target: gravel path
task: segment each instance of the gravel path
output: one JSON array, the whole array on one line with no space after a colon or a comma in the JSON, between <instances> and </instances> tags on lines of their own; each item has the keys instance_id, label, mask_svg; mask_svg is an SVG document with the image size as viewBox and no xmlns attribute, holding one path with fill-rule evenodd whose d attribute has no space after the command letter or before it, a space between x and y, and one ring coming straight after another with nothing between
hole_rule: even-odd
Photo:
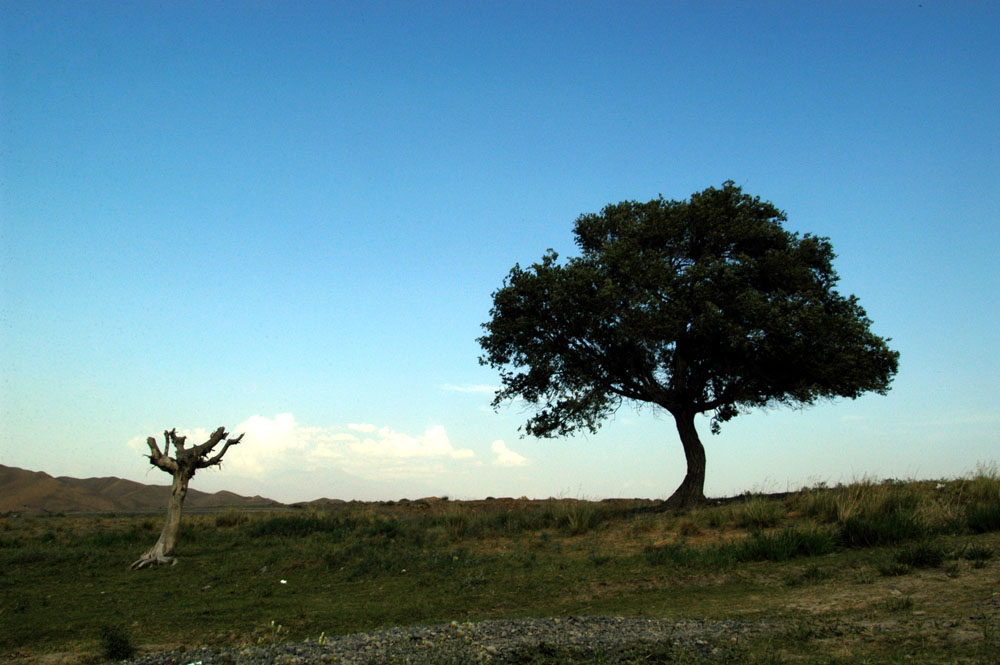
<instances>
[{"instance_id":1,"label":"gravel path","mask_svg":"<svg viewBox=\"0 0 1000 665\"><path fill-rule=\"evenodd\" d=\"M612 660L632 647L647 645L684 650L703 656L722 655L727 647L748 637L773 632L776 628L762 622L676 620L600 617L568 617L563 618L504 620L408 627L328 638L322 643L315 641L281 644L264 647L242 647L163 652L120 662L130 665L308 665L331 663L343 665L361 665L389 663L441 664L476 663L512 664L536 661L532 655L566 649L579 650L587 654L604 653Z\"/></svg>"}]
</instances>

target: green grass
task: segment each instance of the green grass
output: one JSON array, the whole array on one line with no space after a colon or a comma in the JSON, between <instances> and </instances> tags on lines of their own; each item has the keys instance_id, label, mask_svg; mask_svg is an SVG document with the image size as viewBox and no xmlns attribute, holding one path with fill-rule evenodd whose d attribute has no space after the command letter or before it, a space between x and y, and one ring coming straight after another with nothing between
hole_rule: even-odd
<instances>
[{"instance_id":1,"label":"green grass","mask_svg":"<svg viewBox=\"0 0 1000 665\"><path fill-rule=\"evenodd\" d=\"M996 662L997 635L967 619L972 615L996 618L1000 608L968 609L994 592L989 583L1000 575L1000 526L986 518L1000 501L1000 478L993 469L981 469L967 478L945 481L874 483L806 489L779 500L760 496L683 513L636 511L651 504L568 500L455 502L344 505L329 512L224 513L185 517L176 566L130 572L127 565L155 541L161 516L43 517L0 515L0 654L40 654L64 651L78 653L83 664L132 648L248 644L277 639L292 641L399 625L531 616L604 615L770 619L790 629L751 643L721 645L731 662L904 662L932 662L946 654L951 662ZM915 624L910 632L892 627L925 615L945 626L951 620L970 625L965 643L919 639L932 628ZM571 651L521 654L522 662L605 663L607 655ZM638 648L622 662L701 662L698 655ZM849 654L839 661L823 640L844 644ZM929 603L919 585L932 585L935 603ZM904 595L889 595L894 585L914 587ZM884 619L887 633L871 637ZM830 598L851 597L835 607Z\"/></svg>"}]
</instances>

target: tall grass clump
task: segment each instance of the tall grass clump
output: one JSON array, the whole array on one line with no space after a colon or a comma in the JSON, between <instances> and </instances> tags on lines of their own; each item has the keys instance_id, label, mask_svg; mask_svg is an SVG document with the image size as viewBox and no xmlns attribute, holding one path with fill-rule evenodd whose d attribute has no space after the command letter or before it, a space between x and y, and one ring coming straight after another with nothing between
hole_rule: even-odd
<instances>
[{"instance_id":1,"label":"tall grass clump","mask_svg":"<svg viewBox=\"0 0 1000 665\"><path fill-rule=\"evenodd\" d=\"M897 507L854 515L843 521L839 531L840 539L843 544L850 547L869 547L894 544L923 537L926 530L915 512L903 510Z\"/></svg>"},{"instance_id":2,"label":"tall grass clump","mask_svg":"<svg viewBox=\"0 0 1000 665\"><path fill-rule=\"evenodd\" d=\"M948 490L955 495L964 503L971 505L1000 502L1000 467L994 463L990 464L979 464L974 472L967 477L956 480L948 484Z\"/></svg>"},{"instance_id":3,"label":"tall grass clump","mask_svg":"<svg viewBox=\"0 0 1000 665\"><path fill-rule=\"evenodd\" d=\"M944 523L953 520L953 512L929 505L933 499L914 484L889 481L877 484L867 479L847 486L839 486L831 489L821 488L803 491L791 501L795 510L820 522L837 526L841 544L851 547L864 547L894 544L923 537L935 530L944 530Z\"/></svg>"},{"instance_id":4,"label":"tall grass clump","mask_svg":"<svg viewBox=\"0 0 1000 665\"><path fill-rule=\"evenodd\" d=\"M737 562L748 562L767 561L778 562L800 557L817 556L833 552L837 547L837 539L829 529L808 529L786 528L780 531L772 532L756 531L745 540L732 543L723 547L730 552Z\"/></svg>"},{"instance_id":5,"label":"tall grass clump","mask_svg":"<svg viewBox=\"0 0 1000 665\"><path fill-rule=\"evenodd\" d=\"M647 547L643 553L645 559L648 564L654 566L662 566L689 567L697 565L703 561L702 553L692 548L682 541L674 543Z\"/></svg>"},{"instance_id":6,"label":"tall grass clump","mask_svg":"<svg viewBox=\"0 0 1000 665\"><path fill-rule=\"evenodd\" d=\"M318 533L328 534L337 539L343 538L356 528L356 522L350 515L331 515L319 513L313 513L306 515L276 515L254 523L247 530L251 537L300 537Z\"/></svg>"},{"instance_id":7,"label":"tall grass clump","mask_svg":"<svg viewBox=\"0 0 1000 665\"><path fill-rule=\"evenodd\" d=\"M747 498L744 503L733 511L736 525L743 528L758 529L770 528L776 526L784 516L784 510L782 505L775 501L759 495L752 495Z\"/></svg>"},{"instance_id":8,"label":"tall grass clump","mask_svg":"<svg viewBox=\"0 0 1000 665\"><path fill-rule=\"evenodd\" d=\"M967 504L966 515L966 524L969 530L975 533L986 533L1000 530L1000 472L996 464L978 466L976 472L967 478L957 480L950 484L949 488L963 503Z\"/></svg>"},{"instance_id":9,"label":"tall grass clump","mask_svg":"<svg viewBox=\"0 0 1000 665\"><path fill-rule=\"evenodd\" d=\"M587 501L561 501L556 504L555 515L555 526L562 531L571 535L580 535L590 531L606 521L609 516L609 510L603 506Z\"/></svg>"},{"instance_id":10,"label":"tall grass clump","mask_svg":"<svg viewBox=\"0 0 1000 665\"><path fill-rule=\"evenodd\" d=\"M1000 531L1000 501L996 501L989 503L983 503L970 508L967 514L967 524L970 530L975 533L986 533L996 531Z\"/></svg>"},{"instance_id":11,"label":"tall grass clump","mask_svg":"<svg viewBox=\"0 0 1000 665\"><path fill-rule=\"evenodd\" d=\"M249 521L248 515L244 512L234 509L230 509L223 513L216 516L214 522L216 527L220 528L235 527L245 524Z\"/></svg>"}]
</instances>

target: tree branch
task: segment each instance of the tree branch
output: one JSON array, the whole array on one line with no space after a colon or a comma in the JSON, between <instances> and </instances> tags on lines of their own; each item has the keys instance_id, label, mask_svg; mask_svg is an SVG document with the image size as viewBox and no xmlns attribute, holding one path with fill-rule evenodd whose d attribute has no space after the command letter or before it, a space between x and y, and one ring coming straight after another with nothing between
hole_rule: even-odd
<instances>
[{"instance_id":1,"label":"tree branch","mask_svg":"<svg viewBox=\"0 0 1000 665\"><path fill-rule=\"evenodd\" d=\"M154 437L147 437L147 444L152 452L148 456L152 465L172 474L176 472L178 468L176 461L160 451ZM166 445L169 446L169 438Z\"/></svg>"},{"instance_id":2,"label":"tree branch","mask_svg":"<svg viewBox=\"0 0 1000 665\"><path fill-rule=\"evenodd\" d=\"M236 437L228 439L221 450L213 457L207 460L201 459L197 462L197 468L205 468L209 466L216 465L220 463L227 450L231 445L235 445L239 443L245 434L245 432Z\"/></svg>"}]
</instances>

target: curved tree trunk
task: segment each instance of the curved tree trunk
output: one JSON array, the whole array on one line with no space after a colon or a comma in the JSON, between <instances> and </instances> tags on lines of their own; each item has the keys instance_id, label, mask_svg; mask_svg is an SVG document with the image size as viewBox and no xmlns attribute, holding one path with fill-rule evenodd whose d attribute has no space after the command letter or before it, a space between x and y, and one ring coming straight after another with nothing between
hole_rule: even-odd
<instances>
[{"instance_id":1,"label":"curved tree trunk","mask_svg":"<svg viewBox=\"0 0 1000 665\"><path fill-rule=\"evenodd\" d=\"M171 474L173 479L165 524L155 545L130 565L133 570L155 565L177 563L172 555L177 543L180 529L181 513L189 482L198 469L219 465L229 447L237 444L243 439L243 434L229 439L224 427L218 427L204 443L189 448L185 448L186 436L178 436L176 430L164 431L165 445L161 453L154 437L147 437L147 444L150 449L150 463L160 469ZM209 457L215 447L225 439L225 443L220 451L213 456ZM171 457L168 452L172 443L175 448L175 456Z\"/></svg>"},{"instance_id":2,"label":"curved tree trunk","mask_svg":"<svg viewBox=\"0 0 1000 665\"><path fill-rule=\"evenodd\" d=\"M136 561L131 564L131 569L139 569L154 565L175 564L177 559L172 556L178 540L179 535L183 503L186 495L190 478L189 474L180 471L174 475L168 505L166 519L158 539L154 545Z\"/></svg>"},{"instance_id":3,"label":"curved tree trunk","mask_svg":"<svg viewBox=\"0 0 1000 665\"><path fill-rule=\"evenodd\" d=\"M704 487L706 458L704 449L694 424L695 413L675 412L673 414L684 451L687 463L687 469L686 474L682 482L666 502L668 507L684 508L691 507L705 502Z\"/></svg>"}]
</instances>

